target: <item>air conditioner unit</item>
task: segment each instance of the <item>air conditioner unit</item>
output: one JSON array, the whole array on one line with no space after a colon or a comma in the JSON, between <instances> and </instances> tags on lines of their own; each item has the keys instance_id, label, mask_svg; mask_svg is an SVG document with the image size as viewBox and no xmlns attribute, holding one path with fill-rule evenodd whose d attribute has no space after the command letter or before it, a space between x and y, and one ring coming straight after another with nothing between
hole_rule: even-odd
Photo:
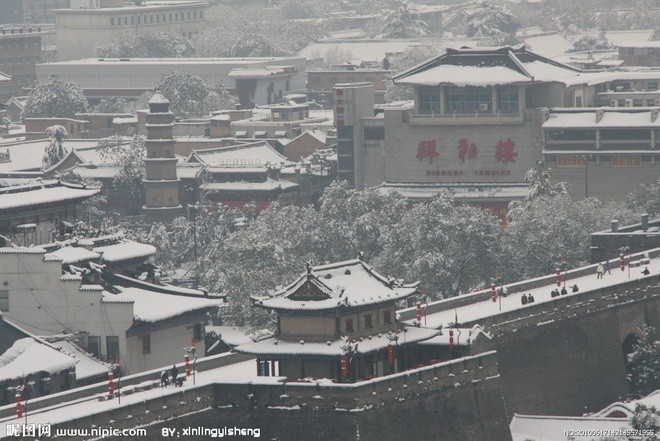
<instances>
[{"instance_id":1,"label":"air conditioner unit","mask_svg":"<svg viewBox=\"0 0 660 441\"><path fill-rule=\"evenodd\" d=\"M654 105L658 107L660 107L660 99L655 99L655 103Z\"/></svg>"},{"instance_id":2,"label":"air conditioner unit","mask_svg":"<svg viewBox=\"0 0 660 441\"><path fill-rule=\"evenodd\" d=\"M626 99L625 102L625 107L633 107L633 100L631 99Z\"/></svg>"},{"instance_id":3,"label":"air conditioner unit","mask_svg":"<svg viewBox=\"0 0 660 441\"><path fill-rule=\"evenodd\" d=\"M610 100L610 107L618 107L618 100Z\"/></svg>"},{"instance_id":4,"label":"air conditioner unit","mask_svg":"<svg viewBox=\"0 0 660 441\"><path fill-rule=\"evenodd\" d=\"M489 109L489 105L486 103L483 103L479 104L479 110L482 111L488 111Z\"/></svg>"}]
</instances>

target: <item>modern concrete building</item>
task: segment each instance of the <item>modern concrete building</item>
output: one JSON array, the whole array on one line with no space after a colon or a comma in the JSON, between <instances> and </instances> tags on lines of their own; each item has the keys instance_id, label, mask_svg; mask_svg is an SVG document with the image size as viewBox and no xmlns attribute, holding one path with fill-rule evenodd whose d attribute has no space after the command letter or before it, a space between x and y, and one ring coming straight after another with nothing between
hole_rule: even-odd
<instances>
[{"instance_id":1,"label":"modern concrete building","mask_svg":"<svg viewBox=\"0 0 660 441\"><path fill-rule=\"evenodd\" d=\"M630 42L619 44L619 58L623 60L626 66L660 66L660 41L639 41L637 42Z\"/></svg>"},{"instance_id":2,"label":"modern concrete building","mask_svg":"<svg viewBox=\"0 0 660 441\"><path fill-rule=\"evenodd\" d=\"M210 88L222 85L231 90L236 89L236 82L229 74L233 71L264 70L268 66L293 66L296 72L290 78L290 90L303 90L305 86L305 57L251 57L249 58L198 58L142 59L113 59L95 58L39 64L37 68L37 77L39 81L44 81L53 73L61 79L74 83L83 89L86 97L90 100L112 97L136 98L146 91L152 90L161 77L175 71L181 74L189 74L201 77ZM266 92L258 97L261 105L266 103ZM283 91L286 89L283 78L281 87Z\"/></svg>"},{"instance_id":3,"label":"modern concrete building","mask_svg":"<svg viewBox=\"0 0 660 441\"><path fill-rule=\"evenodd\" d=\"M15 96L25 95L23 88L31 87L36 79L36 73L35 64L42 61L42 35L41 28L36 26L23 25L19 26L6 26L0 27L0 72L11 77L7 87L0 85L0 101L4 102Z\"/></svg>"},{"instance_id":4,"label":"modern concrete building","mask_svg":"<svg viewBox=\"0 0 660 441\"><path fill-rule=\"evenodd\" d=\"M252 108L258 105L274 104L282 101L284 96L291 92L291 85L293 77L298 73L294 66L267 66L260 69L249 69L241 68L232 70L229 75L235 82L235 88L241 108Z\"/></svg>"},{"instance_id":5,"label":"modern concrete building","mask_svg":"<svg viewBox=\"0 0 660 441\"><path fill-rule=\"evenodd\" d=\"M59 60L71 60L94 56L94 49L98 46L108 44L114 38L127 33L137 34L158 32L175 33L190 38L201 31L205 20L205 15L208 4L201 1L191 1L150 2L137 6L109 7L82 9L59 9L54 11L56 16L57 55Z\"/></svg>"},{"instance_id":6,"label":"modern concrete building","mask_svg":"<svg viewBox=\"0 0 660 441\"><path fill-rule=\"evenodd\" d=\"M378 69L360 69L352 67L352 69L310 70L307 73L307 96L308 100L317 102L327 108L334 108L333 94L334 86L343 83L370 82L374 85L375 101L378 104L384 103L384 97L386 90L386 80L388 75L392 73L390 70Z\"/></svg>"}]
</instances>

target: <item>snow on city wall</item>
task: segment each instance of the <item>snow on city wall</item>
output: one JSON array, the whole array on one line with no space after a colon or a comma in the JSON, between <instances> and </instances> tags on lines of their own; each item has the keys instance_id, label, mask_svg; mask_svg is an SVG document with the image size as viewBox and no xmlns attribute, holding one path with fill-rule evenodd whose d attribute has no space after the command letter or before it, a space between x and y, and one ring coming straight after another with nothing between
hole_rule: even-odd
<instances>
[{"instance_id":1,"label":"snow on city wall","mask_svg":"<svg viewBox=\"0 0 660 441\"><path fill-rule=\"evenodd\" d=\"M490 288L430 303L426 306L426 313L431 314L443 311L451 310L479 302L489 300L492 294ZM526 292L539 287L553 285L555 281L555 273L542 277L506 284L510 294L520 292ZM562 272L562 276L568 280L587 275L596 274L596 268L597 264L587 266L567 271L566 273ZM397 311L400 315L402 321L414 319L416 312L415 306ZM660 256L660 248L656 248L648 251L646 251L651 259ZM644 253L636 253L630 257L626 255L626 260L636 261L642 258ZM618 262L612 263L616 269Z\"/></svg>"},{"instance_id":2,"label":"snow on city wall","mask_svg":"<svg viewBox=\"0 0 660 441\"><path fill-rule=\"evenodd\" d=\"M491 328L494 335L493 342L497 351L503 393L509 413L542 415L546 414L581 415L586 411L595 411L629 394L622 344L629 334L639 335L638 328L644 323L660 328L660 287L657 276L654 281L646 279L600 290L587 297L568 297L552 304L540 304L534 307L537 314Z\"/></svg>"}]
</instances>

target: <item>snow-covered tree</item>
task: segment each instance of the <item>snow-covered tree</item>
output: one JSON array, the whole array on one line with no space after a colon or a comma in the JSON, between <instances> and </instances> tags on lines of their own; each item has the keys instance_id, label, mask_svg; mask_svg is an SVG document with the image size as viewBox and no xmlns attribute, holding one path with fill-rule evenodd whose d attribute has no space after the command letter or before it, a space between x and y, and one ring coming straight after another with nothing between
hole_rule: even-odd
<instances>
[{"instance_id":1,"label":"snow-covered tree","mask_svg":"<svg viewBox=\"0 0 660 441\"><path fill-rule=\"evenodd\" d=\"M156 247L157 251L155 256L156 264L166 266L170 266L172 263L172 247L167 229L167 228L164 224L156 222L151 227L146 239L146 242Z\"/></svg>"},{"instance_id":2,"label":"snow-covered tree","mask_svg":"<svg viewBox=\"0 0 660 441\"><path fill-rule=\"evenodd\" d=\"M467 35L471 37L488 37L493 39L500 43L509 44L513 42L516 32L520 26L517 17L502 7L491 3L484 2L478 9L467 17Z\"/></svg>"},{"instance_id":3,"label":"snow-covered tree","mask_svg":"<svg viewBox=\"0 0 660 441\"><path fill-rule=\"evenodd\" d=\"M282 16L286 19L305 19L317 17L324 15L323 8L321 3L313 0L284 0L279 6Z\"/></svg>"},{"instance_id":4,"label":"snow-covered tree","mask_svg":"<svg viewBox=\"0 0 660 441\"><path fill-rule=\"evenodd\" d=\"M660 388L660 342L657 337L655 328L647 325L643 325L640 330L640 336L638 342L633 348L633 352L628 355L628 368L630 373L627 378L631 384L631 390L635 393L644 396Z\"/></svg>"},{"instance_id":5,"label":"snow-covered tree","mask_svg":"<svg viewBox=\"0 0 660 441\"><path fill-rule=\"evenodd\" d=\"M605 32L603 31L596 36L592 35L586 35L575 41L571 47L568 52L580 52L596 50L602 50L611 49L613 46L606 37Z\"/></svg>"},{"instance_id":6,"label":"snow-covered tree","mask_svg":"<svg viewBox=\"0 0 660 441\"><path fill-rule=\"evenodd\" d=\"M655 29L658 25L658 18L657 14L654 10L654 6L652 0L637 0L628 12L624 14L623 22L626 29Z\"/></svg>"},{"instance_id":7,"label":"snow-covered tree","mask_svg":"<svg viewBox=\"0 0 660 441\"><path fill-rule=\"evenodd\" d=\"M654 406L649 406L638 403L635 408L635 413L631 418L630 422L632 427L637 430L647 434L648 435L642 435L641 441L658 441L658 433L660 433L660 410Z\"/></svg>"},{"instance_id":8,"label":"snow-covered tree","mask_svg":"<svg viewBox=\"0 0 660 441\"><path fill-rule=\"evenodd\" d=\"M650 184L646 185L642 185L627 197L626 204L630 209L639 213L647 213L649 216L654 217L660 214L660 184Z\"/></svg>"},{"instance_id":9,"label":"snow-covered tree","mask_svg":"<svg viewBox=\"0 0 660 441\"><path fill-rule=\"evenodd\" d=\"M116 38L109 44L97 47L95 50L97 57L116 58L179 58L192 57L196 56L196 51L190 41L177 33L154 32L142 34L125 33Z\"/></svg>"},{"instance_id":10,"label":"snow-covered tree","mask_svg":"<svg viewBox=\"0 0 660 441\"><path fill-rule=\"evenodd\" d=\"M400 54L396 54L389 59L390 65L390 69L395 73L400 73L440 54L440 49L435 46L412 46L407 48ZM395 85L391 79L387 79L385 101L390 102L408 100L414 99L414 92L412 88L407 86L401 86Z\"/></svg>"},{"instance_id":11,"label":"snow-covered tree","mask_svg":"<svg viewBox=\"0 0 660 441\"><path fill-rule=\"evenodd\" d=\"M528 171L525 176L525 182L530 185L530 192L528 198L530 200L538 197L563 195L568 194L568 184L564 182L552 183L552 170L542 161L537 161L536 166Z\"/></svg>"},{"instance_id":12,"label":"snow-covered tree","mask_svg":"<svg viewBox=\"0 0 660 441\"><path fill-rule=\"evenodd\" d=\"M43 118L56 117L71 118L77 113L88 111L89 105L83 94L82 89L73 83L59 81L56 76L51 75L48 81L37 83L28 96L22 118Z\"/></svg>"},{"instance_id":13,"label":"snow-covered tree","mask_svg":"<svg viewBox=\"0 0 660 441\"><path fill-rule=\"evenodd\" d=\"M45 134L49 137L50 141L48 145L45 148L42 164L42 170L46 170L61 161L66 155L68 151L64 145L64 143L68 138L68 134L65 128L60 125L53 125L46 129Z\"/></svg>"},{"instance_id":14,"label":"snow-covered tree","mask_svg":"<svg viewBox=\"0 0 660 441\"><path fill-rule=\"evenodd\" d=\"M209 104L219 102L219 96L208 97L211 92L206 84L198 75L182 74L173 71L171 74L163 76L156 84L155 89L164 95L170 102L170 111L175 115L182 118L198 117L208 114L208 110L205 106L205 102Z\"/></svg>"},{"instance_id":15,"label":"snow-covered tree","mask_svg":"<svg viewBox=\"0 0 660 441\"><path fill-rule=\"evenodd\" d=\"M99 145L104 148L103 154L105 162L118 165L120 169L113 180L112 189L114 194L121 198L122 204L127 206L130 215L138 214L140 209L144 202L144 191L143 180L145 177L145 170L144 159L146 156L146 150L143 137L135 135L130 146L126 146L117 138L109 138L100 142Z\"/></svg>"},{"instance_id":16,"label":"snow-covered tree","mask_svg":"<svg viewBox=\"0 0 660 441\"><path fill-rule=\"evenodd\" d=\"M230 51L230 57L259 57L279 56L284 55L264 37L260 35L252 33L248 33L243 35L234 41Z\"/></svg>"},{"instance_id":17,"label":"snow-covered tree","mask_svg":"<svg viewBox=\"0 0 660 441\"><path fill-rule=\"evenodd\" d=\"M565 262L572 268L589 263L590 233L607 227L612 219L618 219L624 223L637 217L621 204L612 202L603 203L594 198L575 200L564 194L553 196L540 196L527 201L509 212L507 221L508 225L502 236L503 250L501 260L502 275L508 280L517 280L553 273L558 263Z\"/></svg>"},{"instance_id":18,"label":"snow-covered tree","mask_svg":"<svg viewBox=\"0 0 660 441\"><path fill-rule=\"evenodd\" d=\"M223 110L234 109L238 102L238 98L230 93L221 83L219 86L209 92L209 93L202 103L205 113L209 113L218 110Z\"/></svg>"},{"instance_id":19,"label":"snow-covered tree","mask_svg":"<svg viewBox=\"0 0 660 441\"><path fill-rule=\"evenodd\" d=\"M94 228L100 228L108 223L107 197L101 193L84 200L76 206L76 219L82 221ZM65 182L82 185L91 188L102 188L103 184L99 181L83 178L71 169L63 173L58 174L58 178Z\"/></svg>"},{"instance_id":20,"label":"snow-covered tree","mask_svg":"<svg viewBox=\"0 0 660 441\"><path fill-rule=\"evenodd\" d=\"M405 0L399 0L392 5L390 10L384 13L380 19L381 24L380 33L384 38L408 38L428 36L430 33L428 25L425 21L421 19L417 10L410 3Z\"/></svg>"}]
</instances>

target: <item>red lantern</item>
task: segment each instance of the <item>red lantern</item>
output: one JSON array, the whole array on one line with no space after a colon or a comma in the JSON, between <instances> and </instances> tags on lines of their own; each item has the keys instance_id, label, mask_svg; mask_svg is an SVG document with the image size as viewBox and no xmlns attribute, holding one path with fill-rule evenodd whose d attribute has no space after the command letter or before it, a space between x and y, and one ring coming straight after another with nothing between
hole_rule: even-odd
<instances>
[{"instance_id":1,"label":"red lantern","mask_svg":"<svg viewBox=\"0 0 660 441\"><path fill-rule=\"evenodd\" d=\"M349 375L348 374L348 364L347 357L345 353L342 353L341 358L341 372L343 376Z\"/></svg>"},{"instance_id":2,"label":"red lantern","mask_svg":"<svg viewBox=\"0 0 660 441\"><path fill-rule=\"evenodd\" d=\"M417 302L416 307L416 320L421 323L422 315L421 303Z\"/></svg>"},{"instance_id":3,"label":"red lantern","mask_svg":"<svg viewBox=\"0 0 660 441\"><path fill-rule=\"evenodd\" d=\"M191 375L191 371L189 355L186 353L184 356L184 368L186 376L188 377Z\"/></svg>"},{"instance_id":4,"label":"red lantern","mask_svg":"<svg viewBox=\"0 0 660 441\"><path fill-rule=\"evenodd\" d=\"M558 287L561 286L561 272L560 268L556 268L556 282Z\"/></svg>"},{"instance_id":5,"label":"red lantern","mask_svg":"<svg viewBox=\"0 0 660 441\"><path fill-rule=\"evenodd\" d=\"M113 384L114 377L112 372L108 372L108 399L113 399L114 395L114 382Z\"/></svg>"},{"instance_id":6,"label":"red lantern","mask_svg":"<svg viewBox=\"0 0 660 441\"><path fill-rule=\"evenodd\" d=\"M620 256L620 267L621 271L624 271L625 269L625 258L623 253L621 253Z\"/></svg>"},{"instance_id":7,"label":"red lantern","mask_svg":"<svg viewBox=\"0 0 660 441\"><path fill-rule=\"evenodd\" d=\"M394 353L392 344L388 344L387 349L387 360L389 365L393 364L394 360Z\"/></svg>"},{"instance_id":8,"label":"red lantern","mask_svg":"<svg viewBox=\"0 0 660 441\"><path fill-rule=\"evenodd\" d=\"M453 350L454 344L454 337L453 339L454 332L453 330L449 330L449 344L450 350Z\"/></svg>"},{"instance_id":9,"label":"red lantern","mask_svg":"<svg viewBox=\"0 0 660 441\"><path fill-rule=\"evenodd\" d=\"M491 284L491 291L492 295L491 298L493 302L496 302L497 299L496 286L493 282L493 284Z\"/></svg>"},{"instance_id":10,"label":"red lantern","mask_svg":"<svg viewBox=\"0 0 660 441\"><path fill-rule=\"evenodd\" d=\"M21 397L20 393L17 392L15 395L16 405L16 414L18 418L21 418L23 415L23 409L21 401Z\"/></svg>"}]
</instances>

